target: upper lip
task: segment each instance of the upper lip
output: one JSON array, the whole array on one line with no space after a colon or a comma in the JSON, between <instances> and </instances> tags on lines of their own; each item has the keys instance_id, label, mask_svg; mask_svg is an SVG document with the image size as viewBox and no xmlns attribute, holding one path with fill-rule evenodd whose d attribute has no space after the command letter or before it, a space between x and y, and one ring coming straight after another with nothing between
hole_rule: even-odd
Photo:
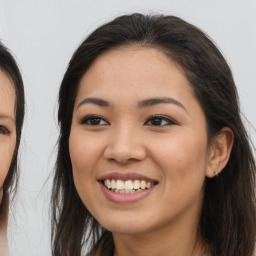
<instances>
[{"instance_id":1,"label":"upper lip","mask_svg":"<svg viewBox=\"0 0 256 256\"><path fill-rule=\"evenodd\" d=\"M115 180L124 180L122 181L131 180L143 180L153 182L157 182L158 184L158 181L152 178L148 177L147 176L136 173L131 173L133 172L128 173L112 172L113 173L109 173L101 175L98 179L100 181L108 179L110 180L114 179Z\"/></svg>"}]
</instances>

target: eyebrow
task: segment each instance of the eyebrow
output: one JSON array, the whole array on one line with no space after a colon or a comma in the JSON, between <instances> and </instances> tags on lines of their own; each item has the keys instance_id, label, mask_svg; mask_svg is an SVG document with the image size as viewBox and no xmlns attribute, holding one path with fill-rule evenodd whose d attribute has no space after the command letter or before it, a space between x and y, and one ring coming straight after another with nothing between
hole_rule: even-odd
<instances>
[{"instance_id":1,"label":"eyebrow","mask_svg":"<svg viewBox=\"0 0 256 256\"><path fill-rule=\"evenodd\" d=\"M85 104L89 104L87 103L93 104L104 107L109 107L112 105L107 101L99 98L89 97L91 98L86 98L79 103L77 107L78 109L81 105Z\"/></svg>"},{"instance_id":2,"label":"eyebrow","mask_svg":"<svg viewBox=\"0 0 256 256\"><path fill-rule=\"evenodd\" d=\"M138 104L139 108L149 107L160 104L173 104L180 107L186 111L188 111L187 110L183 104L176 100L172 98L166 97L162 97L158 98L152 98L141 101Z\"/></svg>"},{"instance_id":3,"label":"eyebrow","mask_svg":"<svg viewBox=\"0 0 256 256\"><path fill-rule=\"evenodd\" d=\"M160 104L173 104L180 107L186 111L188 111L187 110L183 104L176 100L172 98L166 97L162 97L158 98L152 98L140 101L139 103L138 101L138 107L141 108L149 107ZM86 98L79 103L77 107L78 109L81 105L88 104L93 104L104 107L109 107L113 105L109 102L105 100L99 98L89 97L90 98Z\"/></svg>"}]
</instances>

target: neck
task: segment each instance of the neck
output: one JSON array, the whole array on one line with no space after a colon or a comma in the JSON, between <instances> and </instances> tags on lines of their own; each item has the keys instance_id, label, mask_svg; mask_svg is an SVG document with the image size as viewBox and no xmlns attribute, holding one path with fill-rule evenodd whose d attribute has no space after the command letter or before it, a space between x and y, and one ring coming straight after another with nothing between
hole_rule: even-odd
<instances>
[{"instance_id":1,"label":"neck","mask_svg":"<svg viewBox=\"0 0 256 256\"><path fill-rule=\"evenodd\" d=\"M129 255L137 256L156 256L160 255L177 256L201 256L204 254L206 247L205 243L201 240L194 237L194 239L186 237L174 236L176 237L167 236L169 237L163 237L161 233L157 237L148 235L149 236L124 236L114 237L115 249L114 256L131 256Z\"/></svg>"},{"instance_id":2,"label":"neck","mask_svg":"<svg viewBox=\"0 0 256 256\"><path fill-rule=\"evenodd\" d=\"M198 233L197 230L199 220L194 223L188 221L186 222L183 218L182 222L176 221L170 225L166 225L157 230L151 230L147 232L139 234L127 234L113 233L113 237L115 246L115 251L114 256L157 256L161 255L176 256L202 256L207 248L206 244Z\"/></svg>"}]
</instances>

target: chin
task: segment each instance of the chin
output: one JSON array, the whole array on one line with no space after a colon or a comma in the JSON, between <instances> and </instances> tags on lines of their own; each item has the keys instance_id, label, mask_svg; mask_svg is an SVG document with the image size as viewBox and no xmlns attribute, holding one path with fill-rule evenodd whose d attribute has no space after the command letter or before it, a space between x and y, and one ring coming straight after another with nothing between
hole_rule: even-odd
<instances>
[{"instance_id":1,"label":"chin","mask_svg":"<svg viewBox=\"0 0 256 256\"><path fill-rule=\"evenodd\" d=\"M98 222L106 229L112 232L112 233L127 234L127 235L132 234L136 234L143 233L150 230L151 226L151 224L149 227L149 223L153 223L146 218L145 217L141 218L129 216L122 216L121 218L120 214L118 217L113 216L113 218L102 220Z\"/></svg>"}]
</instances>

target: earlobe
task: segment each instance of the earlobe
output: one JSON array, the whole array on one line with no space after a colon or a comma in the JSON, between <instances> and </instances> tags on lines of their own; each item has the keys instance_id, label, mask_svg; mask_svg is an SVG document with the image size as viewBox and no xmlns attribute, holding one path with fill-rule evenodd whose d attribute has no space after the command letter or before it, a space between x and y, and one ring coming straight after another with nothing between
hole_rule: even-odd
<instances>
[{"instance_id":1,"label":"earlobe","mask_svg":"<svg viewBox=\"0 0 256 256\"><path fill-rule=\"evenodd\" d=\"M229 159L233 145L234 137L233 131L229 128L225 127L221 129L221 130L215 137L213 140L209 150L208 157L206 172L206 176L209 178L213 178L214 176L218 176L219 173L223 170L227 163Z\"/></svg>"}]
</instances>

